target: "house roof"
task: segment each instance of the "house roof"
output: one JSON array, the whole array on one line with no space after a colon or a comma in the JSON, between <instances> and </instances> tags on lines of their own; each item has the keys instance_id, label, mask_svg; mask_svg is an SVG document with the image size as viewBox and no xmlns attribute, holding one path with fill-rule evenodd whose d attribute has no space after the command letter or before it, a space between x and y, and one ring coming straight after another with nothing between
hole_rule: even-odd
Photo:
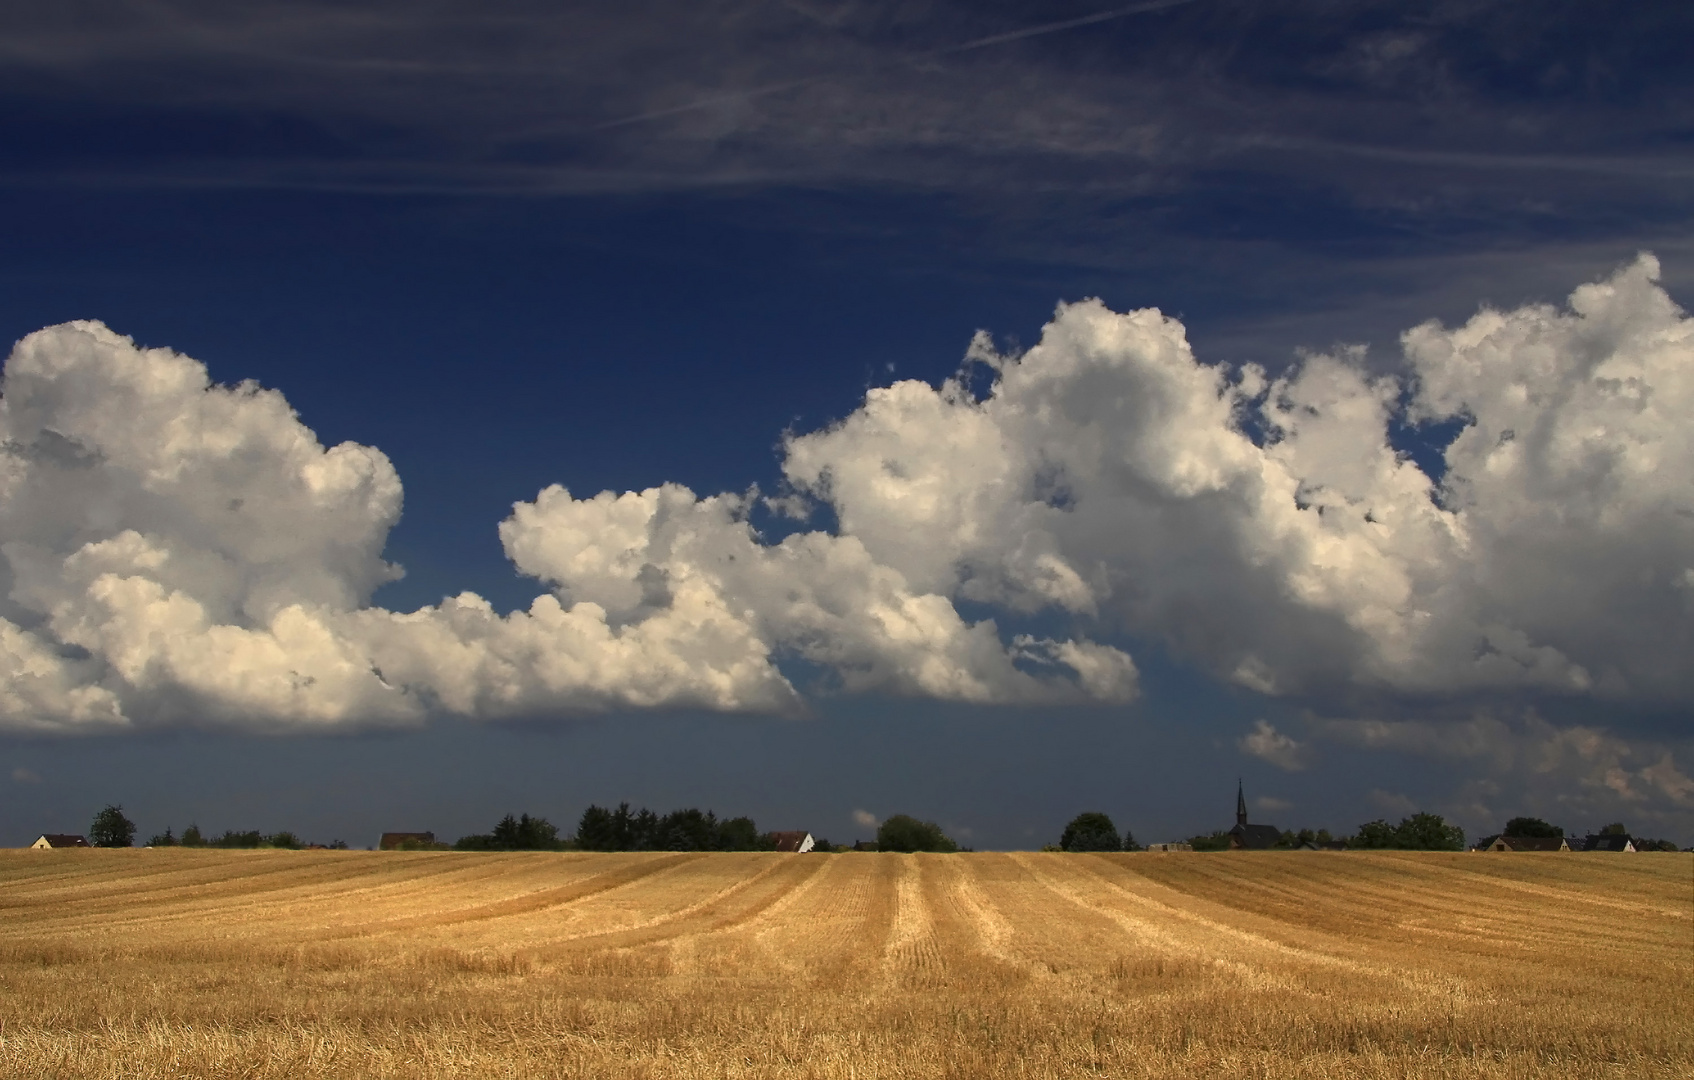
<instances>
[{"instance_id":1,"label":"house roof","mask_svg":"<svg viewBox=\"0 0 1694 1080\"><path fill-rule=\"evenodd\" d=\"M801 851L810 835L808 831L789 831L775 832L771 834L776 843L775 850L779 852L786 852L793 853Z\"/></svg>"},{"instance_id":2,"label":"house roof","mask_svg":"<svg viewBox=\"0 0 1694 1080\"><path fill-rule=\"evenodd\" d=\"M1273 825L1258 825L1239 823L1229 831L1233 846L1249 850L1262 850L1275 847L1281 838L1281 831Z\"/></svg>"},{"instance_id":3,"label":"house roof","mask_svg":"<svg viewBox=\"0 0 1694 1080\"><path fill-rule=\"evenodd\" d=\"M1600 834L1587 836L1584 850L1590 851L1602 851L1621 852L1634 850L1631 836L1620 834Z\"/></svg>"},{"instance_id":4,"label":"house roof","mask_svg":"<svg viewBox=\"0 0 1694 1080\"><path fill-rule=\"evenodd\" d=\"M42 834L41 839L45 840L52 848L71 847L86 847L90 846L83 836L74 834Z\"/></svg>"}]
</instances>

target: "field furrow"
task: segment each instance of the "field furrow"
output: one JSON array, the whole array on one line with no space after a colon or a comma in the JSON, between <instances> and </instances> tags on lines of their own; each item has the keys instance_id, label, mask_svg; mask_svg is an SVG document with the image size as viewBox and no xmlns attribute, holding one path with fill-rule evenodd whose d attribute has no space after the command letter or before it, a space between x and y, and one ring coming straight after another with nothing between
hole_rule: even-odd
<instances>
[{"instance_id":1,"label":"field furrow","mask_svg":"<svg viewBox=\"0 0 1694 1080\"><path fill-rule=\"evenodd\" d=\"M1694 860L1686 855L1462 855L1394 853L818 855L710 854L240 852L0 852L0 1078L337 1077L847 1078L1016 1076L1539 1079L1694 1076Z\"/></svg>"}]
</instances>

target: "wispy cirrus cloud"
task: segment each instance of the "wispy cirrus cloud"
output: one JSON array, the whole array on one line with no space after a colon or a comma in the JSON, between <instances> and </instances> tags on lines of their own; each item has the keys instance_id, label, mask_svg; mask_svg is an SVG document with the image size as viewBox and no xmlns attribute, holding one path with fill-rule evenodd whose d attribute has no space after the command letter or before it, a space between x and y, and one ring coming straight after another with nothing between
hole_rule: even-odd
<instances>
[{"instance_id":1,"label":"wispy cirrus cloud","mask_svg":"<svg viewBox=\"0 0 1694 1080\"><path fill-rule=\"evenodd\" d=\"M44 121L7 132L28 153L15 156L0 178L85 176L116 182L544 194L777 184L877 185L1107 197L1217 189L1224 175L1302 177L1364 202L1389 198L1418 216L1439 212L1418 169L1445 176L1457 214L1522 202L1526 172L1542 196L1619 210L1616 194L1592 186L1604 176L1681 205L1674 183L1690 166L1672 147L1694 96L1680 65L1652 63L1677 18L1632 8L1607 13L1603 34L1569 32L1592 13L1528 11L1509 3L1411 9L1401 4L1264 6L1233 0L1073 6L1046 19L980 5L762 4L722 1L692 5L638 4L599 9L525 3L449 11L399 3L110 4L90 21L72 3L8 14L0 43L0 93ZM140 119L161 137L138 144L131 134ZM1577 184L1552 182L1558 171L1594 174ZM129 142L101 155L99 135Z\"/></svg>"}]
</instances>

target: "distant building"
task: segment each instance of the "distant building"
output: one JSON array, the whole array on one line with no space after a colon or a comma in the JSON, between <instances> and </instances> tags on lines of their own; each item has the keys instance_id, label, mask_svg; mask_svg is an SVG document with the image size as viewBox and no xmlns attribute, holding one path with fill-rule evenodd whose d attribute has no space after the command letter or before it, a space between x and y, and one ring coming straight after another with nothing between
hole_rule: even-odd
<instances>
[{"instance_id":1,"label":"distant building","mask_svg":"<svg viewBox=\"0 0 1694 1080\"><path fill-rule=\"evenodd\" d=\"M36 850L42 850L72 848L89 848L89 844L84 836L71 834L42 834L30 847Z\"/></svg>"},{"instance_id":2,"label":"distant building","mask_svg":"<svg viewBox=\"0 0 1694 1080\"><path fill-rule=\"evenodd\" d=\"M410 841L414 846L425 847L435 844L435 838L433 832L425 832L386 832L382 834L379 843L379 850L397 850Z\"/></svg>"},{"instance_id":3,"label":"distant building","mask_svg":"<svg viewBox=\"0 0 1694 1080\"><path fill-rule=\"evenodd\" d=\"M1584 846L1584 850L1598 852L1625 852L1632 853L1637 850L1633 843L1632 838L1624 834L1599 834L1587 836Z\"/></svg>"},{"instance_id":4,"label":"distant building","mask_svg":"<svg viewBox=\"0 0 1694 1080\"><path fill-rule=\"evenodd\" d=\"M1494 837L1480 843L1475 850L1498 852L1514 851L1519 852L1552 852L1572 850L1568 842L1562 837L1515 837L1502 835Z\"/></svg>"},{"instance_id":5,"label":"distant building","mask_svg":"<svg viewBox=\"0 0 1694 1080\"><path fill-rule=\"evenodd\" d=\"M1190 852L1194 850L1191 844L1184 842L1170 842L1147 845L1146 850L1150 852L1169 852L1186 851Z\"/></svg>"},{"instance_id":6,"label":"distant building","mask_svg":"<svg viewBox=\"0 0 1694 1080\"><path fill-rule=\"evenodd\" d=\"M1237 824L1228 833L1231 850L1267 850L1275 847L1281 840L1281 831L1273 825L1253 825L1248 823L1248 815L1244 795L1244 790L1238 780Z\"/></svg>"},{"instance_id":7,"label":"distant building","mask_svg":"<svg viewBox=\"0 0 1694 1080\"><path fill-rule=\"evenodd\" d=\"M785 831L772 833L776 845L774 850L779 852L796 853L803 853L813 850L815 843L813 836L809 832L801 831Z\"/></svg>"}]
</instances>

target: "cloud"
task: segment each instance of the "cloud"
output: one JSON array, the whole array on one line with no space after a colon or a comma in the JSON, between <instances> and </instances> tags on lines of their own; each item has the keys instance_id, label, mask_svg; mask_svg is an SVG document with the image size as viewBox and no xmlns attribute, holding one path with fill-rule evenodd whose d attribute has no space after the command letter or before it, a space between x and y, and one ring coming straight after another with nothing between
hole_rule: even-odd
<instances>
[{"instance_id":1,"label":"cloud","mask_svg":"<svg viewBox=\"0 0 1694 1080\"><path fill-rule=\"evenodd\" d=\"M1082 639L1001 638L993 621L966 621L945 595L912 587L898 570L878 562L854 536L804 532L767 546L747 522L748 496L698 497L677 485L579 500L557 486L518 506L499 532L518 570L554 586L527 609L502 616L469 592L407 614L369 606L372 590L400 574L380 553L401 508L401 482L381 451L349 442L325 449L273 389L212 386L201 363L164 349L142 349L96 322L52 327L21 340L7 363L0 412L0 585L0 724L15 730L90 731L179 722L297 730L418 723L434 711L484 717L672 706L744 711L792 711L801 699L774 662L779 651L833 672L839 687L976 702L1130 699L1137 675L1127 654Z\"/></svg>"},{"instance_id":2,"label":"cloud","mask_svg":"<svg viewBox=\"0 0 1694 1080\"><path fill-rule=\"evenodd\" d=\"M950 187L970 192L1015 187L1122 195L1181 189L1200 169L1214 188L1225 172L1263 182L1278 173L1320 177L1365 204L1428 213L1487 186L1500 217L1524 217L1525 155L1589 162L1625 147L1666 147L1680 111L1634 107L1641 94L1671 103L1686 99L1686 79L1675 65L1640 62L1666 34L1663 15L1627 10L1608 14L1605 34L1594 35L1589 11L1525 13L1510 3L1408 12L1393 4L1283 5L1273 12L1238 4L1224 17L1215 2L1159 11L1128 4L1049 23L957 1L926 4L891 20L879 5L703 3L685 8L635 3L610 8L533 5L440 12L390 0L363 5L355 18L335 4L258 2L201 11L190 23L167 6L122 4L94 27L47 8L12 19L0 47L18 99L76 104L55 114L56 126L105 113L115 128L142 113L160 126L189 123L188 152L111 155L96 166L105 180L400 191L572 192L778 182ZM1615 187L1564 183L1556 193L1619 213L1663 201L1649 196L1617 200ZM87 167L45 138L32 146L30 172ZM1276 55L1244 57L1237 42L1275 36ZM1449 181L1435 198L1418 163L1430 158ZM276 118L263 138L239 117L256 114ZM1628 55L1630 94L1609 74ZM1527 175L1545 193L1547 169ZM1120 23L1083 24L1140 10ZM1369 155L1403 154L1384 168ZM215 136L228 154L202 152ZM1519 174L1488 185L1489 171Z\"/></svg>"},{"instance_id":3,"label":"cloud","mask_svg":"<svg viewBox=\"0 0 1694 1080\"><path fill-rule=\"evenodd\" d=\"M996 373L994 388L980 401L956 381L937 388L910 381L871 391L861 409L831 429L790 438L784 472L795 488L831 502L846 532L915 585L1021 611L1057 610L1158 639L1223 676L1267 694L1346 686L1435 694L1505 688L1618 698L1688 700L1694 676L1679 660L1694 643L1687 592L1673 588L1693 560L1690 433L1679 418L1694 408L1694 388L1683 375L1694 354L1690 323L1656 284L1657 262L1646 255L1605 281L1576 290L1567 311L1545 306L1481 313L1456 330L1428 323L1405 334L1406 376L1370 374L1357 353L1310 356L1282 377L1203 364L1190 351L1182 325L1153 309L1117 314L1095 301L1062 306L1035 346L1021 356L999 356L980 338L971 355ZM1438 486L1389 443L1391 422L1460 421Z\"/></svg>"},{"instance_id":4,"label":"cloud","mask_svg":"<svg viewBox=\"0 0 1694 1080\"><path fill-rule=\"evenodd\" d=\"M1372 805L1385 813L1399 815L1411 815L1419 810L1415 801L1402 794L1379 789L1372 789L1368 794L1368 798Z\"/></svg>"},{"instance_id":5,"label":"cloud","mask_svg":"<svg viewBox=\"0 0 1694 1080\"><path fill-rule=\"evenodd\" d=\"M22 766L14 768L11 772L11 778L15 783L24 784L38 784L42 782L42 778L31 770Z\"/></svg>"},{"instance_id":6,"label":"cloud","mask_svg":"<svg viewBox=\"0 0 1694 1080\"><path fill-rule=\"evenodd\" d=\"M857 824L869 828L873 828L877 826L878 820L876 816L868 811L861 809L855 809L852 813L853 821Z\"/></svg>"},{"instance_id":7,"label":"cloud","mask_svg":"<svg viewBox=\"0 0 1694 1080\"><path fill-rule=\"evenodd\" d=\"M1237 745L1242 752L1259 758L1284 770L1297 771L1305 767L1303 747L1291 737L1276 730L1274 726L1262 719L1257 719L1253 731L1239 740Z\"/></svg>"},{"instance_id":8,"label":"cloud","mask_svg":"<svg viewBox=\"0 0 1694 1080\"><path fill-rule=\"evenodd\" d=\"M1528 806L1550 814L1582 814L1591 819L1627 812L1660 821L1685 821L1684 812L1694 808L1694 782L1677 763L1677 749L1658 738L1629 738L1599 726L1551 723L1532 708L1511 714L1480 708L1467 718L1450 720L1309 718L1308 727L1317 738L1368 749L1428 757L1462 766L1459 793L1437 802L1481 828L1491 827Z\"/></svg>"},{"instance_id":9,"label":"cloud","mask_svg":"<svg viewBox=\"0 0 1694 1080\"><path fill-rule=\"evenodd\" d=\"M1270 796L1260 796L1253 799L1254 807L1267 812L1277 812L1289 810L1293 807L1293 803L1288 800Z\"/></svg>"},{"instance_id":10,"label":"cloud","mask_svg":"<svg viewBox=\"0 0 1694 1080\"><path fill-rule=\"evenodd\" d=\"M1097 301L1061 305L1033 349L1006 356L979 334L967 361L993 378L979 394L968 377L876 387L838 424L785 438L779 511L796 517L825 504L839 526L767 540L752 525L758 492L701 496L676 484L580 497L555 484L515 507L498 532L515 569L546 586L529 608L504 615L470 592L409 613L370 606L372 591L401 572L380 557L401 505L400 480L381 451L352 443L324 448L276 390L211 385L201 364L165 349L142 349L97 323L69 323L24 338L6 364L0 422L0 723L15 730L92 731L175 722L289 729L415 724L437 711L487 718L665 706L780 713L805 707L783 666L820 673L805 692L882 693L975 703L1130 702L1139 690L1131 656L1091 636L1148 641L1259 694L1435 697L1521 693L1683 706L1694 699L1694 601L1684 585L1694 567L1693 325L1657 284L1657 261L1645 256L1603 281L1576 289L1567 308L1485 309L1458 329L1427 323L1406 333L1403 375L1370 373L1357 351L1308 356L1280 377L1200 361L1179 322L1151 309L1117 314ZM1459 422L1438 484L1390 444L1394 423ZM1286 769L1300 766L1299 744L1261 720L1240 747ZM1404 744L1416 729L1365 727L1340 737ZM1676 791L1636 770L1616 784Z\"/></svg>"}]
</instances>

